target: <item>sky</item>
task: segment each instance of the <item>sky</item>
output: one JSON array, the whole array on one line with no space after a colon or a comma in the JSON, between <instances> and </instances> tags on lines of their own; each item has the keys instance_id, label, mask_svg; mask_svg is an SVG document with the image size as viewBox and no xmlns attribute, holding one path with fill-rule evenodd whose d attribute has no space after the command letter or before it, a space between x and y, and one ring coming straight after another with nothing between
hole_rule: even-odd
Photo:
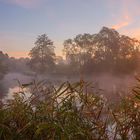
<instances>
[{"instance_id":1,"label":"sky","mask_svg":"<svg viewBox=\"0 0 140 140\"><path fill-rule=\"evenodd\" d=\"M23 57L27 57L30 50L34 47L34 43L36 40L37 36L46 33L49 37L54 43L56 50L55 50L57 55L62 55L63 43L66 39L75 37L77 34L88 33L93 34L99 32L102 27L104 26L115 29L122 34L123 34L140 39L140 9L139 11L140 4L140 0L0 0L0 48L4 53L8 53L9 56L18 57L16 58Z\"/></svg>"}]
</instances>

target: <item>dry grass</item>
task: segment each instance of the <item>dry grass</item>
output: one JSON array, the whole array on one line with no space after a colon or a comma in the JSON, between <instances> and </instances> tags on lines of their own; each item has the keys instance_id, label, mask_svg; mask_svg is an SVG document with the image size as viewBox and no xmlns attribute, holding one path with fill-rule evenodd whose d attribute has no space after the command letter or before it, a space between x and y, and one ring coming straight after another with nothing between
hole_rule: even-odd
<instances>
[{"instance_id":1,"label":"dry grass","mask_svg":"<svg viewBox=\"0 0 140 140\"><path fill-rule=\"evenodd\" d=\"M131 98L129 97L123 99L117 107L111 108L102 97L98 96L93 92L91 84L82 81L77 83L72 84L68 82L63 83L62 85L56 88L55 86L51 85L48 86L45 81L43 81L36 83L36 82L29 84L21 85L21 91L14 95L14 99L12 99L1 105L0 114L0 140L139 140L140 138L140 100L139 87L136 87L133 92L136 93ZM28 87L30 94L27 99L25 92L25 87Z\"/></svg>"}]
</instances>

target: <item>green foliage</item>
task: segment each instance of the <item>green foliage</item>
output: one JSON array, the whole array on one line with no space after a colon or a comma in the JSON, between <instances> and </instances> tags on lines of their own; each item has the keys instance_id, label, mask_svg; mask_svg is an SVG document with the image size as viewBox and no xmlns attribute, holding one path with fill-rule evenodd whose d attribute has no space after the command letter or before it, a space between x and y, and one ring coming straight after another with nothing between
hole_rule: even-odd
<instances>
[{"instance_id":1,"label":"green foliage","mask_svg":"<svg viewBox=\"0 0 140 140\"><path fill-rule=\"evenodd\" d=\"M139 93L137 92L137 96L133 96L125 98L123 98L119 105L113 108L106 103L103 97L97 96L93 91L92 85L88 83L82 81L77 83L72 83L66 82L61 85L56 87L52 85L48 85L45 81L42 81L37 83L35 82L31 84L26 85L31 95L27 97L24 86L25 85L21 86L21 90L19 93L15 93L14 99L9 100L2 105L0 111L0 139L3 140L53 140L118 140L139 140L140 122L139 124L140 114L140 106ZM138 90L134 89L135 93Z\"/></svg>"}]
</instances>

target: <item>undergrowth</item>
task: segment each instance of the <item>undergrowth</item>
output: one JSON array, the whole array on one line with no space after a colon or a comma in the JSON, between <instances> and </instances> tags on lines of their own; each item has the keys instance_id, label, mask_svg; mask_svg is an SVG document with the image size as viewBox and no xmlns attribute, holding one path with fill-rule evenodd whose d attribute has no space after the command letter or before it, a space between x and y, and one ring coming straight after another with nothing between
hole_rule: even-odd
<instances>
[{"instance_id":1,"label":"undergrowth","mask_svg":"<svg viewBox=\"0 0 140 140\"><path fill-rule=\"evenodd\" d=\"M94 89L91 84L82 81L72 84L68 82L63 83L60 87L48 84L44 81L42 81L37 83L35 82L28 84L20 85L20 91L14 94L14 98L1 103L0 110L0 140L140 140L140 87L138 86L133 89L133 95L123 98L117 106L113 107L107 103L103 96L100 96L94 93Z\"/></svg>"}]
</instances>

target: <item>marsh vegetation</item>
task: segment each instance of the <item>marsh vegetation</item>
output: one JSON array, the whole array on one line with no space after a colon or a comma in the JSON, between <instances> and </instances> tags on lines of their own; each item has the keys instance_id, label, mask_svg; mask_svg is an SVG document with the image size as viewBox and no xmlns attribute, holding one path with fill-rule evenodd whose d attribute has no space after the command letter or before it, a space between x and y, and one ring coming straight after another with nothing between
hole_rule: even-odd
<instances>
[{"instance_id":1,"label":"marsh vegetation","mask_svg":"<svg viewBox=\"0 0 140 140\"><path fill-rule=\"evenodd\" d=\"M140 102L139 83L131 92L128 96L121 99L119 103L115 104L108 103L108 102L104 96L98 94L96 90L94 93L94 88L91 83L86 82L82 81L74 83L65 82L61 85L56 87L54 85L50 85L46 84L46 81L35 82L31 84L21 85L20 90L14 94L14 98L1 102L0 111L0 139L5 140L46 140L44 139L53 140L63 140L61 139L70 140L121 140L138 140L140 136L139 129L140 131L140 126L139 122L140 116Z\"/></svg>"}]
</instances>

